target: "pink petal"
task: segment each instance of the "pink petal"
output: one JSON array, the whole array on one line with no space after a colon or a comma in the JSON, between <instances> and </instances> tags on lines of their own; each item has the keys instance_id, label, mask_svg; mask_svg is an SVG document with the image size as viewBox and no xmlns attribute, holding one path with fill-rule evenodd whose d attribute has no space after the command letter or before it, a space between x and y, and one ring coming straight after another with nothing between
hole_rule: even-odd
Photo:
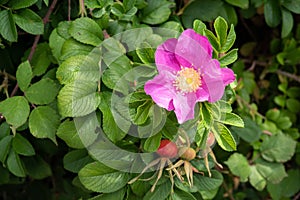
<instances>
[{"instance_id":1,"label":"pink petal","mask_svg":"<svg viewBox=\"0 0 300 200\"><path fill-rule=\"evenodd\" d=\"M178 40L175 51L177 60L178 60L181 65L185 67L189 67L193 65L197 67L198 67L209 61L210 58L211 60L212 54L212 49L211 45L206 37L198 34L193 30L191 29L186 29L181 35Z\"/></svg>"},{"instance_id":2,"label":"pink petal","mask_svg":"<svg viewBox=\"0 0 300 200\"><path fill-rule=\"evenodd\" d=\"M227 68L221 68L221 70L223 77L223 81L225 85L227 85L231 83L235 80L235 76L233 71L231 69Z\"/></svg>"},{"instance_id":3,"label":"pink petal","mask_svg":"<svg viewBox=\"0 0 300 200\"><path fill-rule=\"evenodd\" d=\"M196 97L195 93L190 93L183 95L180 93L179 92L173 100L173 103L175 108L174 111L176 115L179 124L185 123L184 122L186 121L194 118L194 108L197 101L197 97Z\"/></svg>"},{"instance_id":4,"label":"pink petal","mask_svg":"<svg viewBox=\"0 0 300 200\"><path fill-rule=\"evenodd\" d=\"M150 95L155 103L159 106L164 108L170 111L174 109L173 100L173 99L176 95L176 92L173 85L172 84L175 76L167 71L162 71L161 73L154 77L154 79L150 80L145 83L144 89L146 93L146 94Z\"/></svg>"},{"instance_id":5,"label":"pink petal","mask_svg":"<svg viewBox=\"0 0 300 200\"><path fill-rule=\"evenodd\" d=\"M155 61L158 71L160 72L164 70L171 71L178 71L180 70L180 66L175 56L175 48L177 43L177 39L173 38L166 40L164 43L159 46L158 47L155 53Z\"/></svg>"},{"instance_id":6,"label":"pink petal","mask_svg":"<svg viewBox=\"0 0 300 200\"><path fill-rule=\"evenodd\" d=\"M207 63L206 62L206 66L202 68L202 80L203 86L202 84L203 89L207 91L209 95L209 97L208 101L211 102L215 102L221 99L223 95L225 87L223 80L223 75L218 61L214 59L213 59Z\"/></svg>"}]
</instances>

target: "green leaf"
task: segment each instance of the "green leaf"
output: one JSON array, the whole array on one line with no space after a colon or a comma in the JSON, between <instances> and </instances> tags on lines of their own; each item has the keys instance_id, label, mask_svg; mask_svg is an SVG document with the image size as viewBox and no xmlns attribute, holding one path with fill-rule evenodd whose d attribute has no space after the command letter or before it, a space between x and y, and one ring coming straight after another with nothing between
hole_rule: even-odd
<instances>
[{"instance_id":1,"label":"green leaf","mask_svg":"<svg viewBox=\"0 0 300 200\"><path fill-rule=\"evenodd\" d=\"M24 177L26 176L23 164L18 154L12 149L11 150L7 158L7 167L11 173L18 177Z\"/></svg>"},{"instance_id":2,"label":"green leaf","mask_svg":"<svg viewBox=\"0 0 300 200\"><path fill-rule=\"evenodd\" d=\"M286 106L285 105L285 102L286 100L284 96L280 95L279 96L275 96L274 101L276 104L282 107Z\"/></svg>"},{"instance_id":3,"label":"green leaf","mask_svg":"<svg viewBox=\"0 0 300 200\"><path fill-rule=\"evenodd\" d=\"M244 9L248 9L249 5L249 0L237 0L239 1L233 0L226 0L226 2L234 6L240 7L240 8Z\"/></svg>"},{"instance_id":4,"label":"green leaf","mask_svg":"<svg viewBox=\"0 0 300 200\"><path fill-rule=\"evenodd\" d=\"M26 99L22 96L16 96L9 98L1 102L0 103L0 113L6 118L6 122L11 125L12 125L17 128L18 127L22 125L26 122L29 115L30 109L30 108Z\"/></svg>"},{"instance_id":5,"label":"green leaf","mask_svg":"<svg viewBox=\"0 0 300 200\"><path fill-rule=\"evenodd\" d=\"M295 152L297 142L295 141L291 138L290 137L283 134L278 134L266 138L263 142L260 148L261 154L262 152L262 157L268 161L273 162L273 161L280 162L285 162L291 159Z\"/></svg>"},{"instance_id":6,"label":"green leaf","mask_svg":"<svg viewBox=\"0 0 300 200\"><path fill-rule=\"evenodd\" d=\"M102 31L100 27L95 21L90 18L86 17L82 17L84 18L78 18L71 23L69 29L69 34L75 39L80 42L85 44L89 44L94 46L98 46L102 41L103 39L103 35Z\"/></svg>"},{"instance_id":7,"label":"green leaf","mask_svg":"<svg viewBox=\"0 0 300 200\"><path fill-rule=\"evenodd\" d=\"M10 127L6 122L2 122L0 125L0 140L9 135L10 135L10 131L11 131Z\"/></svg>"},{"instance_id":8,"label":"green leaf","mask_svg":"<svg viewBox=\"0 0 300 200\"><path fill-rule=\"evenodd\" d=\"M95 111L98 106L100 102L100 97L98 92L96 92L97 88L97 83L93 82L83 81L76 81L76 82L65 85L60 91L57 98L58 100L58 106L60 114L65 117L77 117L86 115Z\"/></svg>"},{"instance_id":9,"label":"green leaf","mask_svg":"<svg viewBox=\"0 0 300 200\"><path fill-rule=\"evenodd\" d=\"M284 9L280 10L282 11L282 24L281 37L283 38L288 36L288 35L292 30L294 22L292 14L288 11Z\"/></svg>"},{"instance_id":10,"label":"green leaf","mask_svg":"<svg viewBox=\"0 0 300 200\"><path fill-rule=\"evenodd\" d=\"M292 112L295 113L299 113L300 111L300 101L296 99L290 98L288 100L287 98L286 104L287 108Z\"/></svg>"},{"instance_id":11,"label":"green leaf","mask_svg":"<svg viewBox=\"0 0 300 200\"><path fill-rule=\"evenodd\" d=\"M125 199L125 196L127 189L126 187L123 188L115 192L111 193L104 193L99 195L92 198L89 198L89 200L117 200L126 199L128 197L127 195Z\"/></svg>"},{"instance_id":12,"label":"green leaf","mask_svg":"<svg viewBox=\"0 0 300 200\"><path fill-rule=\"evenodd\" d=\"M114 192L122 188L126 185L129 180L129 174L112 169L103 164L99 162L94 162L87 165L79 171L79 178L82 184L88 189L92 191L97 192L109 193Z\"/></svg>"},{"instance_id":13,"label":"green leaf","mask_svg":"<svg viewBox=\"0 0 300 200\"><path fill-rule=\"evenodd\" d=\"M84 44L77 41L71 38L69 39L67 39L64 43L61 50L61 55L60 59L63 60L64 60L70 57L77 55L87 55L92 51L94 47L93 46Z\"/></svg>"},{"instance_id":14,"label":"green leaf","mask_svg":"<svg viewBox=\"0 0 300 200\"><path fill-rule=\"evenodd\" d=\"M111 94L108 92L103 92L99 95L101 95L101 103L99 104L99 108L101 111L103 115L103 130L106 134L108 138L114 142L118 141L125 137L127 133L121 130L118 123L120 121L116 121L112 112L115 110L111 108Z\"/></svg>"},{"instance_id":15,"label":"green leaf","mask_svg":"<svg viewBox=\"0 0 300 200\"><path fill-rule=\"evenodd\" d=\"M141 43L139 47L136 50L136 52L138 56L142 62L147 64L148 63L152 63L156 62L154 60L154 56L155 52L153 48L152 49L151 45L145 42Z\"/></svg>"},{"instance_id":16,"label":"green leaf","mask_svg":"<svg viewBox=\"0 0 300 200\"><path fill-rule=\"evenodd\" d=\"M59 85L55 82L52 80L48 78L45 78L33 84L26 90L25 95L29 102L33 103L38 105L47 104L51 103L56 97L58 93L59 89Z\"/></svg>"},{"instance_id":17,"label":"green leaf","mask_svg":"<svg viewBox=\"0 0 300 200\"><path fill-rule=\"evenodd\" d=\"M36 13L29 9L23 9L21 10L15 14L13 14L14 19L17 25L22 29L27 32L31 34L37 35L45 33L44 32L44 25L43 21L40 16L36 14Z\"/></svg>"},{"instance_id":18,"label":"green leaf","mask_svg":"<svg viewBox=\"0 0 300 200\"><path fill-rule=\"evenodd\" d=\"M232 173L237 176L240 177L240 181L242 182L246 182L247 181L249 176L251 172L250 166L247 160L243 155L238 153L233 153L225 163L229 168Z\"/></svg>"},{"instance_id":19,"label":"green leaf","mask_svg":"<svg viewBox=\"0 0 300 200\"><path fill-rule=\"evenodd\" d=\"M278 0L266 0L266 1L264 5L264 14L267 25L271 27L275 27L280 24L281 18L281 11L280 7L279 2Z\"/></svg>"},{"instance_id":20,"label":"green leaf","mask_svg":"<svg viewBox=\"0 0 300 200\"><path fill-rule=\"evenodd\" d=\"M65 141L68 146L74 148L79 149L84 148L84 146L79 135L77 131L77 129L74 123L74 121L69 121L69 119L67 119L67 120L60 124L57 130L56 135L60 138Z\"/></svg>"},{"instance_id":21,"label":"green leaf","mask_svg":"<svg viewBox=\"0 0 300 200\"><path fill-rule=\"evenodd\" d=\"M57 112L48 106L39 106L32 111L29 118L29 127L31 134L37 138L48 138L52 140L55 144L57 144L55 134L60 122L60 116L56 113Z\"/></svg>"},{"instance_id":22,"label":"green leaf","mask_svg":"<svg viewBox=\"0 0 300 200\"><path fill-rule=\"evenodd\" d=\"M146 7L141 11L142 15L141 18L142 22L152 25L159 24L165 22L169 17L171 13L171 11L170 6L174 4L166 0L162 0L160 1L149 1L147 7Z\"/></svg>"},{"instance_id":23,"label":"green leaf","mask_svg":"<svg viewBox=\"0 0 300 200\"><path fill-rule=\"evenodd\" d=\"M150 189L143 198L143 200L151 200L166 199L169 195L171 191L171 184L169 180L166 181L160 185L156 186L155 190L152 193Z\"/></svg>"},{"instance_id":24,"label":"green leaf","mask_svg":"<svg viewBox=\"0 0 300 200\"><path fill-rule=\"evenodd\" d=\"M223 47L227 40L226 41L227 37L227 33L228 27L227 23L224 18L220 17L219 17L215 20L214 25L214 26L217 37L219 40L221 47Z\"/></svg>"},{"instance_id":25,"label":"green leaf","mask_svg":"<svg viewBox=\"0 0 300 200\"><path fill-rule=\"evenodd\" d=\"M224 53L228 51L233 45L236 39L236 34L234 29L234 25L232 23L228 34L226 40L225 44L222 47L220 53Z\"/></svg>"},{"instance_id":26,"label":"green leaf","mask_svg":"<svg viewBox=\"0 0 300 200\"><path fill-rule=\"evenodd\" d=\"M29 7L37 2L39 0L21 0L23 1L15 0L10 0L8 4L10 8L11 8L15 10L23 8L25 8Z\"/></svg>"},{"instance_id":27,"label":"green leaf","mask_svg":"<svg viewBox=\"0 0 300 200\"><path fill-rule=\"evenodd\" d=\"M274 183L275 184L281 182L283 178L287 176L284 166L282 163L273 163L265 161L264 160L259 158L259 159L256 160L256 167L259 173L266 179L272 183Z\"/></svg>"},{"instance_id":28,"label":"green leaf","mask_svg":"<svg viewBox=\"0 0 300 200\"><path fill-rule=\"evenodd\" d=\"M240 137L245 141L249 143L255 142L255 141L259 140L260 136L262 132L258 125L250 118L246 117L243 117L244 125L245 123L244 128L233 127L229 128L233 131L232 132L236 134Z\"/></svg>"},{"instance_id":29,"label":"green leaf","mask_svg":"<svg viewBox=\"0 0 300 200\"><path fill-rule=\"evenodd\" d=\"M280 110L276 109L271 109L267 111L266 116L266 117L274 122L275 122L279 119L280 115Z\"/></svg>"},{"instance_id":30,"label":"green leaf","mask_svg":"<svg viewBox=\"0 0 300 200\"><path fill-rule=\"evenodd\" d=\"M69 152L64 156L63 161L64 167L65 169L74 173L78 173L84 166L92 162L93 160L88 154L86 150L84 149L82 150L74 150Z\"/></svg>"},{"instance_id":31,"label":"green leaf","mask_svg":"<svg viewBox=\"0 0 300 200\"><path fill-rule=\"evenodd\" d=\"M205 124L205 125L208 129L210 128L212 124L214 119L213 120L212 111L209 105L210 104L203 103L205 104L201 104L200 109L200 113L201 117Z\"/></svg>"},{"instance_id":32,"label":"green leaf","mask_svg":"<svg viewBox=\"0 0 300 200\"><path fill-rule=\"evenodd\" d=\"M292 12L297 13L295 14L300 14L300 0L284 0L282 4L283 6Z\"/></svg>"},{"instance_id":33,"label":"green leaf","mask_svg":"<svg viewBox=\"0 0 300 200\"><path fill-rule=\"evenodd\" d=\"M173 194L172 192L171 195L172 200L197 200L192 194L181 190L175 190Z\"/></svg>"},{"instance_id":34,"label":"green leaf","mask_svg":"<svg viewBox=\"0 0 300 200\"><path fill-rule=\"evenodd\" d=\"M27 156L31 156L35 155L35 151L33 147L27 139L22 136L20 135L22 134L17 133L14 137L12 142L12 146L15 152L21 155Z\"/></svg>"},{"instance_id":35,"label":"green leaf","mask_svg":"<svg viewBox=\"0 0 300 200\"><path fill-rule=\"evenodd\" d=\"M44 74L51 63L50 57L51 53L51 50L48 44L46 43L39 43L37 46L34 54L31 61L30 62L33 69L33 75L38 76Z\"/></svg>"},{"instance_id":36,"label":"green leaf","mask_svg":"<svg viewBox=\"0 0 300 200\"><path fill-rule=\"evenodd\" d=\"M231 133L226 126L220 123L216 122L214 125L213 132L218 144L220 145L220 147L227 151L232 151L236 150L236 143Z\"/></svg>"},{"instance_id":37,"label":"green leaf","mask_svg":"<svg viewBox=\"0 0 300 200\"><path fill-rule=\"evenodd\" d=\"M204 23L200 20L196 19L193 23L193 28L195 31L196 32L201 35L204 35L204 31L206 30L206 24Z\"/></svg>"},{"instance_id":38,"label":"green leaf","mask_svg":"<svg viewBox=\"0 0 300 200\"><path fill-rule=\"evenodd\" d=\"M49 1L50 0L43 0L46 6L48 7Z\"/></svg>"},{"instance_id":39,"label":"green leaf","mask_svg":"<svg viewBox=\"0 0 300 200\"><path fill-rule=\"evenodd\" d=\"M229 125L243 128L244 126L244 122L241 117L240 117L237 115L233 113L222 113L221 117L218 121L225 124Z\"/></svg>"},{"instance_id":40,"label":"green leaf","mask_svg":"<svg viewBox=\"0 0 300 200\"><path fill-rule=\"evenodd\" d=\"M32 71L31 66L28 60L19 65L17 70L16 75L17 81L19 86L22 91L25 91L28 87L32 79L33 75Z\"/></svg>"},{"instance_id":41,"label":"green leaf","mask_svg":"<svg viewBox=\"0 0 300 200\"><path fill-rule=\"evenodd\" d=\"M7 155L8 155L10 151L11 143L13 137L11 135L7 135L7 136L0 140L0 160L4 165L5 159L6 161Z\"/></svg>"},{"instance_id":42,"label":"green leaf","mask_svg":"<svg viewBox=\"0 0 300 200\"><path fill-rule=\"evenodd\" d=\"M0 183L1 185L6 184L8 184L10 180L10 174L8 170L1 165L0 166Z\"/></svg>"},{"instance_id":43,"label":"green leaf","mask_svg":"<svg viewBox=\"0 0 300 200\"><path fill-rule=\"evenodd\" d=\"M148 152L155 152L158 148L159 147L162 136L159 132L158 134L157 134L146 139L146 140L143 146L144 150Z\"/></svg>"},{"instance_id":44,"label":"green leaf","mask_svg":"<svg viewBox=\"0 0 300 200\"><path fill-rule=\"evenodd\" d=\"M259 173L256 166L255 165L251 165L250 168L251 172L249 177L249 181L250 183L256 190L261 191L264 189L267 184L267 182L265 178Z\"/></svg>"},{"instance_id":45,"label":"green leaf","mask_svg":"<svg viewBox=\"0 0 300 200\"><path fill-rule=\"evenodd\" d=\"M215 50L220 51L220 43L216 36L212 33L213 32L207 29L204 30L205 35L208 39L210 42L212 46Z\"/></svg>"},{"instance_id":46,"label":"green leaf","mask_svg":"<svg viewBox=\"0 0 300 200\"><path fill-rule=\"evenodd\" d=\"M30 177L40 180L50 176L52 175L52 173L50 165L46 162L39 156L36 156L32 157L26 157L21 160L23 161L26 171Z\"/></svg>"},{"instance_id":47,"label":"green leaf","mask_svg":"<svg viewBox=\"0 0 300 200\"><path fill-rule=\"evenodd\" d=\"M238 56L237 54L238 50L239 49L233 49L220 58L219 59L220 65L222 66L226 66L233 63L237 60Z\"/></svg>"},{"instance_id":48,"label":"green leaf","mask_svg":"<svg viewBox=\"0 0 300 200\"><path fill-rule=\"evenodd\" d=\"M67 84L76 81L80 80L83 81L92 81L96 82L100 80L100 71L98 63L96 59L89 55L90 56L84 55L76 55L78 56L73 56L68 58L64 61L61 64L58 68L56 74L57 79L59 80L61 84Z\"/></svg>"},{"instance_id":49,"label":"green leaf","mask_svg":"<svg viewBox=\"0 0 300 200\"><path fill-rule=\"evenodd\" d=\"M16 42L17 40L18 34L17 36L17 31L14 19L13 18L12 11L10 10L3 10L1 11L0 12L0 32L4 39L5 39L11 42Z\"/></svg>"},{"instance_id":50,"label":"green leaf","mask_svg":"<svg viewBox=\"0 0 300 200\"><path fill-rule=\"evenodd\" d=\"M61 50L62 52L62 47L64 43L66 40L61 36L57 33L57 29L58 28L54 29L50 35L49 40L49 45L51 49L53 55L56 59L58 62L59 63L62 53Z\"/></svg>"},{"instance_id":51,"label":"green leaf","mask_svg":"<svg viewBox=\"0 0 300 200\"><path fill-rule=\"evenodd\" d=\"M148 119L150 110L152 106L153 105L151 101L145 101L142 105L138 106L135 114L133 120L134 124L139 125L140 125L144 124L147 120Z\"/></svg>"}]
</instances>

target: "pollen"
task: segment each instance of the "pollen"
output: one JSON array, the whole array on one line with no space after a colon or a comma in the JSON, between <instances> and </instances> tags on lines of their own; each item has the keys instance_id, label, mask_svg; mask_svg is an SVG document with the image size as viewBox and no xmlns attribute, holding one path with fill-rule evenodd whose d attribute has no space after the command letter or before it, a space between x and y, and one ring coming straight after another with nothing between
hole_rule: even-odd
<instances>
[{"instance_id":1,"label":"pollen","mask_svg":"<svg viewBox=\"0 0 300 200\"><path fill-rule=\"evenodd\" d=\"M182 93L184 94L186 93L195 92L201 85L201 73L193 68L182 67L180 71L178 71L176 75L177 75L174 81L174 85L176 89L177 90Z\"/></svg>"}]
</instances>

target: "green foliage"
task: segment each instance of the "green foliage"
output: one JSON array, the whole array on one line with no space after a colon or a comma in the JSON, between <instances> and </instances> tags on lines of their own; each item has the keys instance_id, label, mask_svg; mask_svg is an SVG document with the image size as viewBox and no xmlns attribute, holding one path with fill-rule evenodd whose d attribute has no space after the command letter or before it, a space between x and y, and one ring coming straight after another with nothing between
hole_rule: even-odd
<instances>
[{"instance_id":1,"label":"green foliage","mask_svg":"<svg viewBox=\"0 0 300 200\"><path fill-rule=\"evenodd\" d=\"M72 1L70 6L68 1L30 0L0 0L0 80L0 199L89 199L93 200L114 199L249 199L294 199L299 196L300 180L299 112L300 108L299 66L300 62L300 0L196 0L192 1L102 0ZM233 68L237 80L227 86L221 100L215 103L201 102L195 106L195 118L179 125L173 112L157 106L144 90L145 82L153 78L157 73L155 62L156 47L169 38L178 38L183 30L191 27L199 34L207 37L213 48L213 58L218 60L222 68ZM156 153L162 139L173 140L181 152L186 146L196 150L196 158L189 161L183 159L183 166L173 168L178 172L167 169L181 160L180 156L165 162L167 166L152 163L159 157ZM152 164L135 183L127 183ZM212 134L215 139L209 146L206 142ZM187 182L191 172L193 185ZM188 172L188 163L193 167ZM180 174L185 178L181 182ZM161 173L156 170L162 167Z\"/></svg>"}]
</instances>

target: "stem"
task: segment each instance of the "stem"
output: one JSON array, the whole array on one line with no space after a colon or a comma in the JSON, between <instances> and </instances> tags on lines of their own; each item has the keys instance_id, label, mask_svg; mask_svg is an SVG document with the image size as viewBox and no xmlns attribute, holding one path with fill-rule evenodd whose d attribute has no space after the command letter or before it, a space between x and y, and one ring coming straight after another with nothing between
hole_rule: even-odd
<instances>
[{"instance_id":1,"label":"stem","mask_svg":"<svg viewBox=\"0 0 300 200\"><path fill-rule=\"evenodd\" d=\"M71 0L68 0L68 21L71 21Z\"/></svg>"}]
</instances>

